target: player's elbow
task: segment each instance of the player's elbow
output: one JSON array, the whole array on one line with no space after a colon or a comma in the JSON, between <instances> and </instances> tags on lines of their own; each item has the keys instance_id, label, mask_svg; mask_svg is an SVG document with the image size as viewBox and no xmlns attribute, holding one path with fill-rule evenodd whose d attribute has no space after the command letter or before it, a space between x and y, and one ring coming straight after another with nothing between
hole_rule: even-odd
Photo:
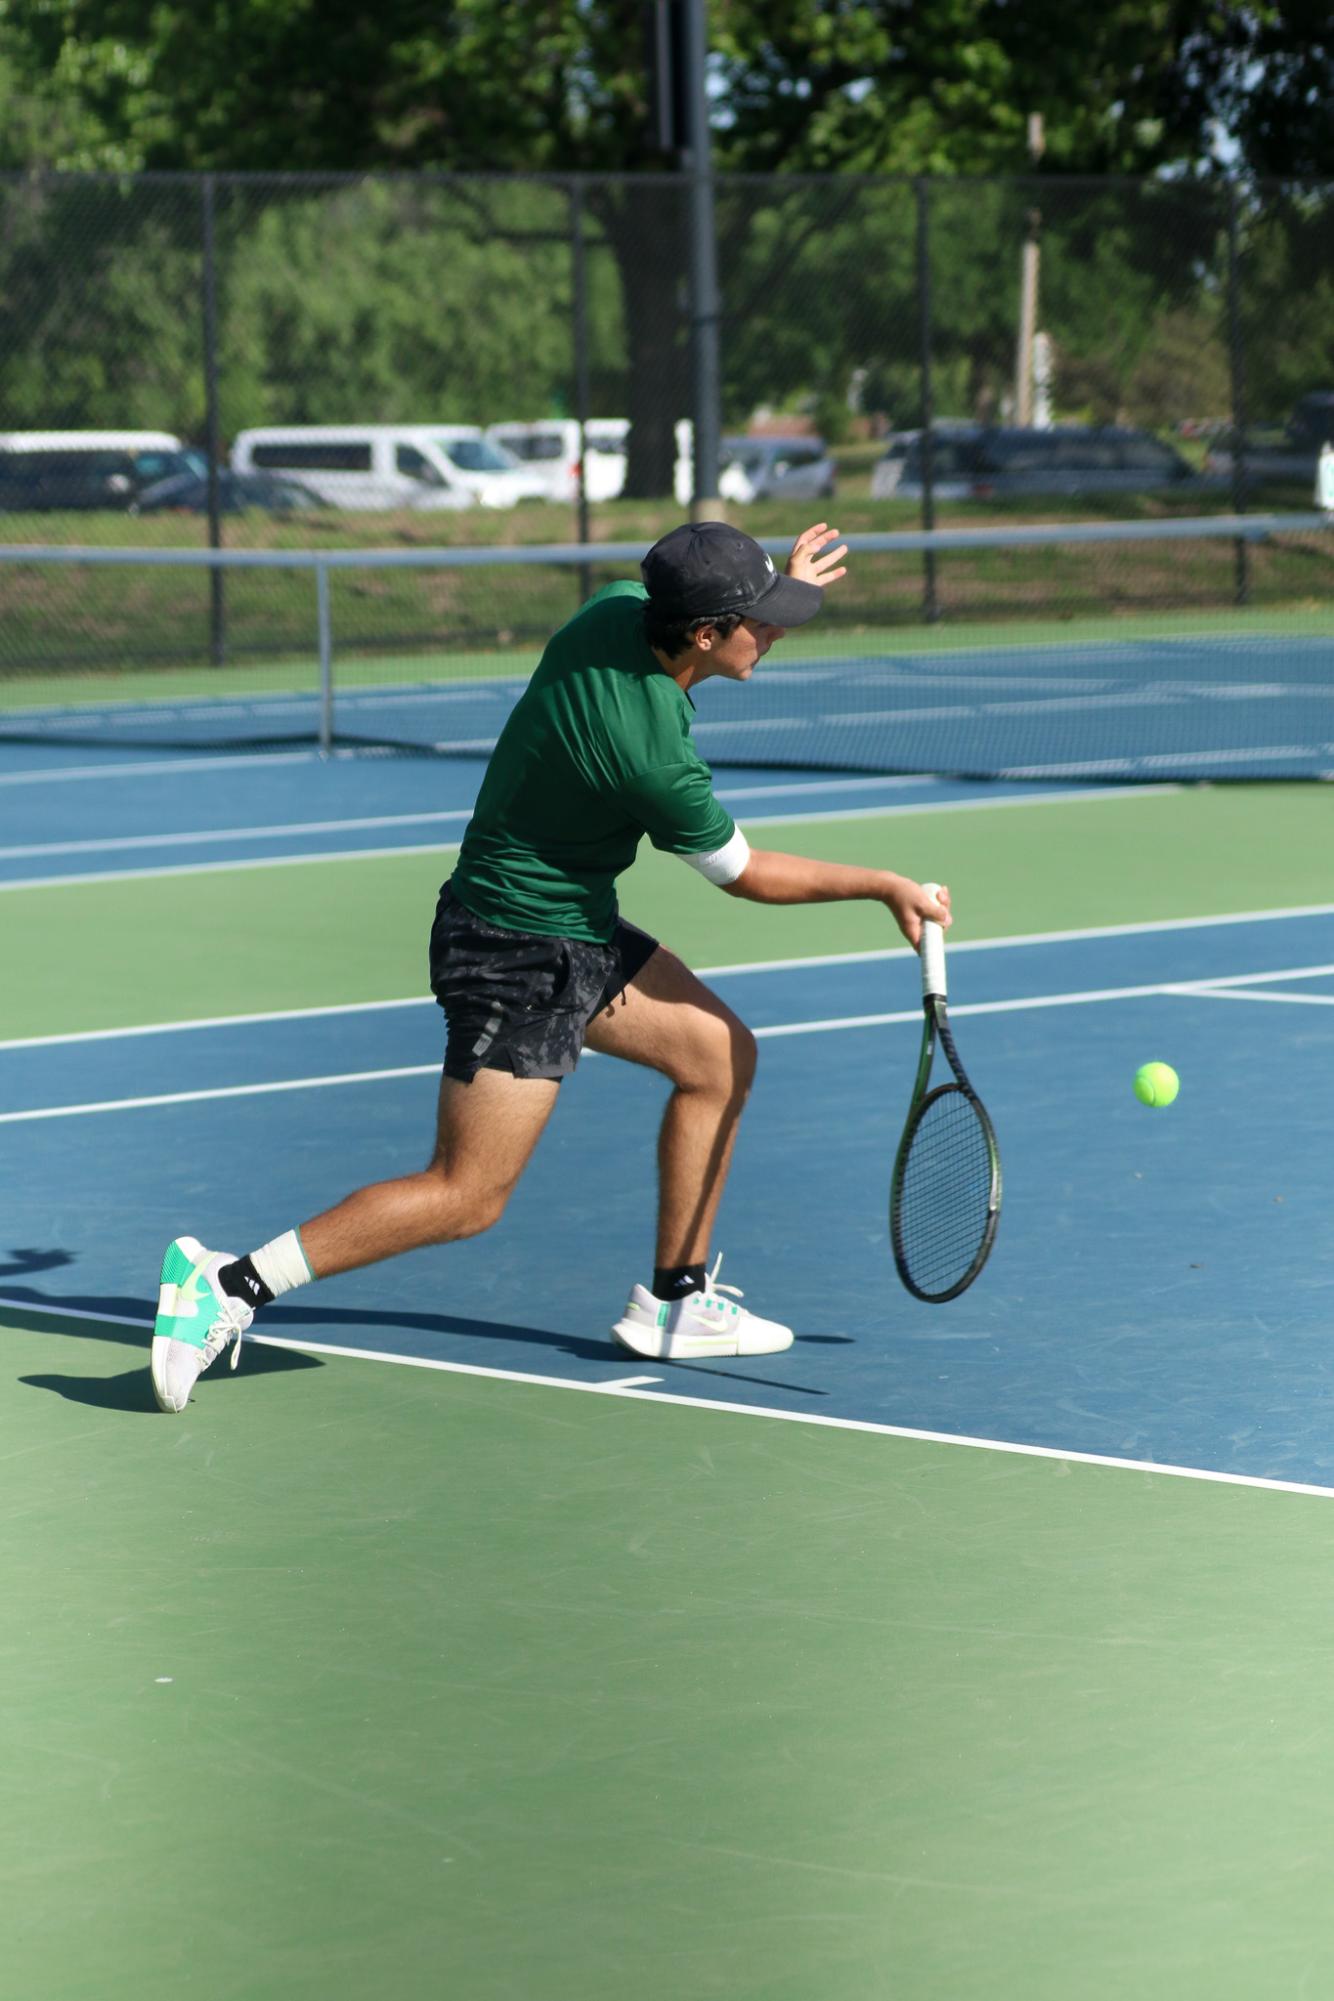
<instances>
[{"instance_id":1,"label":"player's elbow","mask_svg":"<svg viewBox=\"0 0 1334 2001\"><path fill-rule=\"evenodd\" d=\"M738 828L734 828L730 838L720 849L704 852L685 853L680 858L713 885L730 891L734 890L750 868L753 857L744 833Z\"/></svg>"}]
</instances>

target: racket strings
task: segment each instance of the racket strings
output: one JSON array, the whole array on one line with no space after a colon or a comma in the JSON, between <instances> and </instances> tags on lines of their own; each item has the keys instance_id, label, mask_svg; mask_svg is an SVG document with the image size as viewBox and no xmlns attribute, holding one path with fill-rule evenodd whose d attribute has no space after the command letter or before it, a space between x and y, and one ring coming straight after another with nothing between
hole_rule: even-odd
<instances>
[{"instance_id":1,"label":"racket strings","mask_svg":"<svg viewBox=\"0 0 1334 2001\"><path fill-rule=\"evenodd\" d=\"M995 1167L986 1127L974 1102L956 1086L947 1086L928 1099L911 1134L900 1176L895 1232L901 1260L916 1287L926 1295L940 1296L967 1279L989 1238L995 1201Z\"/></svg>"}]
</instances>

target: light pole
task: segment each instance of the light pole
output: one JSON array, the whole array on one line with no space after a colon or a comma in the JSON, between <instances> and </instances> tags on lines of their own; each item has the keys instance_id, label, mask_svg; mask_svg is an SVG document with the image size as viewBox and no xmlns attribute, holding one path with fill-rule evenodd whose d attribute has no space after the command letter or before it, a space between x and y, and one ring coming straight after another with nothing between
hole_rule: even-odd
<instances>
[{"instance_id":1,"label":"light pole","mask_svg":"<svg viewBox=\"0 0 1334 2001\"><path fill-rule=\"evenodd\" d=\"M686 163L690 182L690 249L689 258L694 512L697 517L702 503L717 502L720 435L719 295L718 290L713 175L706 81L708 38L707 0L683 0L684 22Z\"/></svg>"},{"instance_id":2,"label":"light pole","mask_svg":"<svg viewBox=\"0 0 1334 2001\"><path fill-rule=\"evenodd\" d=\"M1034 347L1037 327L1041 216L1040 209L1033 207L1027 211L1025 235L1021 256L1020 308L1015 381L1015 422L1020 426L1030 426L1033 420ZM1028 119L1027 135L1030 158L1036 168L1045 149L1043 119L1041 113L1031 113Z\"/></svg>"}]
</instances>

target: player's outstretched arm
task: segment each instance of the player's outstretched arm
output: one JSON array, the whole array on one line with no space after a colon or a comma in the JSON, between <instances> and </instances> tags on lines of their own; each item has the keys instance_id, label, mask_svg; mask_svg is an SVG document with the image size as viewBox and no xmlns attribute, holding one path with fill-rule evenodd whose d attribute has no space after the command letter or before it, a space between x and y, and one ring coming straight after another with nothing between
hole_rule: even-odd
<instances>
[{"instance_id":1,"label":"player's outstretched arm","mask_svg":"<svg viewBox=\"0 0 1334 2001\"><path fill-rule=\"evenodd\" d=\"M838 542L838 531L821 522L809 527L798 536L786 564L786 572L789 576L823 587L832 584L847 574L846 566L840 562L847 553L847 545L842 543L831 549L829 545Z\"/></svg>"},{"instance_id":2,"label":"player's outstretched arm","mask_svg":"<svg viewBox=\"0 0 1334 2001\"><path fill-rule=\"evenodd\" d=\"M850 900L867 900L881 903L890 911L903 935L915 947L919 944L923 918L947 925L951 922L949 890L942 887L938 901L914 880L886 870L856 867L773 851L752 849L740 876L724 886L727 894L765 904L803 904Z\"/></svg>"}]
</instances>

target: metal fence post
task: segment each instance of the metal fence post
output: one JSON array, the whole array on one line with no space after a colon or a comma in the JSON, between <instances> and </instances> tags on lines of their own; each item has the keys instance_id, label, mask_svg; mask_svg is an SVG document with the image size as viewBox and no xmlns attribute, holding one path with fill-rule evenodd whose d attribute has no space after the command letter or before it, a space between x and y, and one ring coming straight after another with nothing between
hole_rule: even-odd
<instances>
[{"instance_id":1,"label":"metal fence post","mask_svg":"<svg viewBox=\"0 0 1334 2001\"><path fill-rule=\"evenodd\" d=\"M1229 186L1227 237L1228 252L1227 279L1229 346L1233 431L1233 448L1231 456L1231 498L1234 515L1247 512L1247 415L1244 348L1241 319L1240 243L1240 192L1235 179ZM1239 537L1234 545L1235 602L1242 607L1250 602L1250 569L1249 544Z\"/></svg>"},{"instance_id":2,"label":"metal fence post","mask_svg":"<svg viewBox=\"0 0 1334 2001\"><path fill-rule=\"evenodd\" d=\"M328 565L318 559L315 565L320 690L318 739L320 754L326 757L331 753L333 739L333 703L334 699L330 592Z\"/></svg>"},{"instance_id":3,"label":"metal fence post","mask_svg":"<svg viewBox=\"0 0 1334 2001\"><path fill-rule=\"evenodd\" d=\"M573 330L576 416L579 428L579 450L577 500L577 539L582 546L591 541L587 485L587 427L590 397L589 374L589 345L584 191L580 182L572 182L570 190ZM584 602L593 594L591 565L583 564L578 570L580 602Z\"/></svg>"},{"instance_id":4,"label":"metal fence post","mask_svg":"<svg viewBox=\"0 0 1334 2001\"><path fill-rule=\"evenodd\" d=\"M215 230L215 178L210 172L201 178L202 290L203 352L207 473L208 535L211 549L223 546L219 484L220 432L217 355L217 308ZM226 658L225 584L220 566L210 564L209 579L210 603L210 661L214 667L224 666Z\"/></svg>"},{"instance_id":5,"label":"metal fence post","mask_svg":"<svg viewBox=\"0 0 1334 2001\"><path fill-rule=\"evenodd\" d=\"M706 0L684 0L685 98L690 200L690 238L689 253L692 385L694 514L697 518L701 503L715 503L718 497L720 430L719 302L713 175L706 78L708 26Z\"/></svg>"},{"instance_id":6,"label":"metal fence post","mask_svg":"<svg viewBox=\"0 0 1334 2001\"><path fill-rule=\"evenodd\" d=\"M930 241L929 186L924 178L914 183L917 214L916 248L920 376L922 496L921 501L921 525L924 532L935 530L932 351L931 324ZM923 615L928 624L939 621L935 549L928 547L923 552Z\"/></svg>"}]
</instances>

